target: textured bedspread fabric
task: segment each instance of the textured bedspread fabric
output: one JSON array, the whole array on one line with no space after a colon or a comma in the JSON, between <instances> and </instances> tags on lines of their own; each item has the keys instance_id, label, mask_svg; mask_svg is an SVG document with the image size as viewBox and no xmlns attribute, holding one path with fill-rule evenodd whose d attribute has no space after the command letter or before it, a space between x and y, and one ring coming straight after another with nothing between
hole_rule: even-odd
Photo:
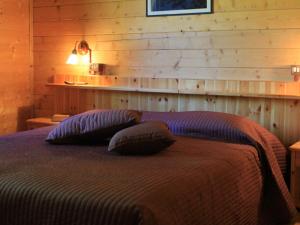
<instances>
[{"instance_id":1,"label":"textured bedspread fabric","mask_svg":"<svg viewBox=\"0 0 300 225\"><path fill-rule=\"evenodd\" d=\"M288 175L287 172L287 150L278 139L277 137L267 130L256 123L244 117L224 113L201 111L191 111L187 112L144 112L143 115L142 120L158 120L166 122L172 132L177 135L189 136L206 138L238 143L253 144L253 139L257 138L257 133L267 141L272 150L275 154L281 170L284 176ZM251 140L248 138L251 137Z\"/></svg>"},{"instance_id":2,"label":"textured bedspread fabric","mask_svg":"<svg viewBox=\"0 0 300 225\"><path fill-rule=\"evenodd\" d=\"M143 120L161 120L167 123L173 133L180 135L192 136L200 138L231 142L236 143L242 143L250 145L256 148L259 154L261 162L263 166L264 176L263 211L270 215L282 224L287 223L288 220L296 214L296 210L289 192L286 185L282 172L286 172L285 164L286 158L286 150L277 138L265 129L247 118L230 114L214 112L200 111L196 112L175 112L171 113L147 112L143 112ZM281 163L281 171L279 166L278 162Z\"/></svg>"},{"instance_id":3,"label":"textured bedspread fabric","mask_svg":"<svg viewBox=\"0 0 300 225\"><path fill-rule=\"evenodd\" d=\"M60 146L50 145L44 141L50 128L45 128L7 136L0 137L0 225L7 225L219 225L228 225L281 224L276 222L269 222L267 214L262 215L263 180L261 166L256 149L251 146L196 139L188 137L177 137L176 143L167 150L155 155L145 157L121 156L105 152L108 146Z\"/></svg>"},{"instance_id":4,"label":"textured bedspread fabric","mask_svg":"<svg viewBox=\"0 0 300 225\"><path fill-rule=\"evenodd\" d=\"M72 145L62 146L50 145L44 141L51 128L47 128L0 137L0 225L138 225L256 225L287 224L296 212L277 161L287 153L278 140L267 131L245 118L222 113L200 112L170 113L150 113L144 112L143 120L162 120L168 123L174 134L194 136L195 137L177 137L176 143L167 150L155 155L147 156L122 156L107 152L107 145L97 146L78 146Z\"/></svg>"}]
</instances>

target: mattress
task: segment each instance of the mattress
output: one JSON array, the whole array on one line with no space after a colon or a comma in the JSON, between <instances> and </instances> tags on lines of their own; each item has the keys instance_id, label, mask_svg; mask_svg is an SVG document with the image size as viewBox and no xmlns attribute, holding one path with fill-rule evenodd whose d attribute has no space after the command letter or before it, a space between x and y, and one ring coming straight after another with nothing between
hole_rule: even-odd
<instances>
[{"instance_id":1,"label":"mattress","mask_svg":"<svg viewBox=\"0 0 300 225\"><path fill-rule=\"evenodd\" d=\"M106 152L107 145L80 146L76 145L51 145L45 142L45 138L53 126L1 137L0 139L0 225L7 225L166 225L214 225L221 224L226 225L283 224L289 222L296 212L283 180L278 163L272 150L263 144L259 145L263 138L254 143L232 143L228 141L214 140L207 138L177 136L175 144L158 154L147 156L122 156Z\"/></svg>"}]
</instances>

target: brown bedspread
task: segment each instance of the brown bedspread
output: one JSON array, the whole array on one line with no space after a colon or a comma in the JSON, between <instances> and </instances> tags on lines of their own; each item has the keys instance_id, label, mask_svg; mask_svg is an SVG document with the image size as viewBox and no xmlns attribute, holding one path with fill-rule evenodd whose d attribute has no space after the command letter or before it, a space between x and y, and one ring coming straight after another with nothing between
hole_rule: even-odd
<instances>
[{"instance_id":1,"label":"brown bedspread","mask_svg":"<svg viewBox=\"0 0 300 225\"><path fill-rule=\"evenodd\" d=\"M106 146L57 146L49 145L44 140L50 128L45 128L22 133L6 136L0 138L0 225L7 225L215 225L280 224L289 220L293 212L292 203L289 209L280 200L281 204L276 206L280 209L284 208L282 215L263 210L263 205L266 199L278 203L277 199L282 197L281 192L276 196L263 196L263 179L261 166L256 149L248 145L233 144L185 137L178 137L176 143L167 150L153 156L127 157L106 153ZM271 181L275 180L270 176Z\"/></svg>"},{"instance_id":2,"label":"brown bedspread","mask_svg":"<svg viewBox=\"0 0 300 225\"><path fill-rule=\"evenodd\" d=\"M143 112L143 120L162 120L167 122L173 133L180 135L184 135L207 139L211 139L233 143L242 143L250 145L256 148L259 154L264 174L263 210L265 215L271 215L274 220L281 223L287 222L295 214L296 210L284 180L282 173L286 173L286 163L284 163L286 154L286 149L274 135L261 126L245 117L225 113L204 111L192 111L188 112Z\"/></svg>"}]
</instances>

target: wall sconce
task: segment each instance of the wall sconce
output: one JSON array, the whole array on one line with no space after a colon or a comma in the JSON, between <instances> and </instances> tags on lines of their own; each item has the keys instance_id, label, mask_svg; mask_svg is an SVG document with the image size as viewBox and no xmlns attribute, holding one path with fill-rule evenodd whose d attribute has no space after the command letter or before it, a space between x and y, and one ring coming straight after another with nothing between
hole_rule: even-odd
<instances>
[{"instance_id":1,"label":"wall sconce","mask_svg":"<svg viewBox=\"0 0 300 225\"><path fill-rule=\"evenodd\" d=\"M74 65L79 63L79 61L83 64L88 64L92 62L92 51L89 47L89 44L84 40L83 40L78 43L78 41L75 42L75 46L73 50L66 63ZM81 60L79 60L78 55L81 56Z\"/></svg>"},{"instance_id":2,"label":"wall sconce","mask_svg":"<svg viewBox=\"0 0 300 225\"><path fill-rule=\"evenodd\" d=\"M292 65L291 68L291 73L294 77L294 81L299 81L300 71L300 65Z\"/></svg>"}]
</instances>

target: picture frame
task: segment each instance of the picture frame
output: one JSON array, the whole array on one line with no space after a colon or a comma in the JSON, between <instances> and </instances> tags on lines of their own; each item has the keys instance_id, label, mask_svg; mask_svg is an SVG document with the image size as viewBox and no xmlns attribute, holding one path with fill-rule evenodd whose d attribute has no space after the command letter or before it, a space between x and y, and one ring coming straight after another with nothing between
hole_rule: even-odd
<instances>
[{"instance_id":1,"label":"picture frame","mask_svg":"<svg viewBox=\"0 0 300 225\"><path fill-rule=\"evenodd\" d=\"M159 16L178 15L199 14L212 13L212 0L146 0L147 7L147 16Z\"/></svg>"}]
</instances>

